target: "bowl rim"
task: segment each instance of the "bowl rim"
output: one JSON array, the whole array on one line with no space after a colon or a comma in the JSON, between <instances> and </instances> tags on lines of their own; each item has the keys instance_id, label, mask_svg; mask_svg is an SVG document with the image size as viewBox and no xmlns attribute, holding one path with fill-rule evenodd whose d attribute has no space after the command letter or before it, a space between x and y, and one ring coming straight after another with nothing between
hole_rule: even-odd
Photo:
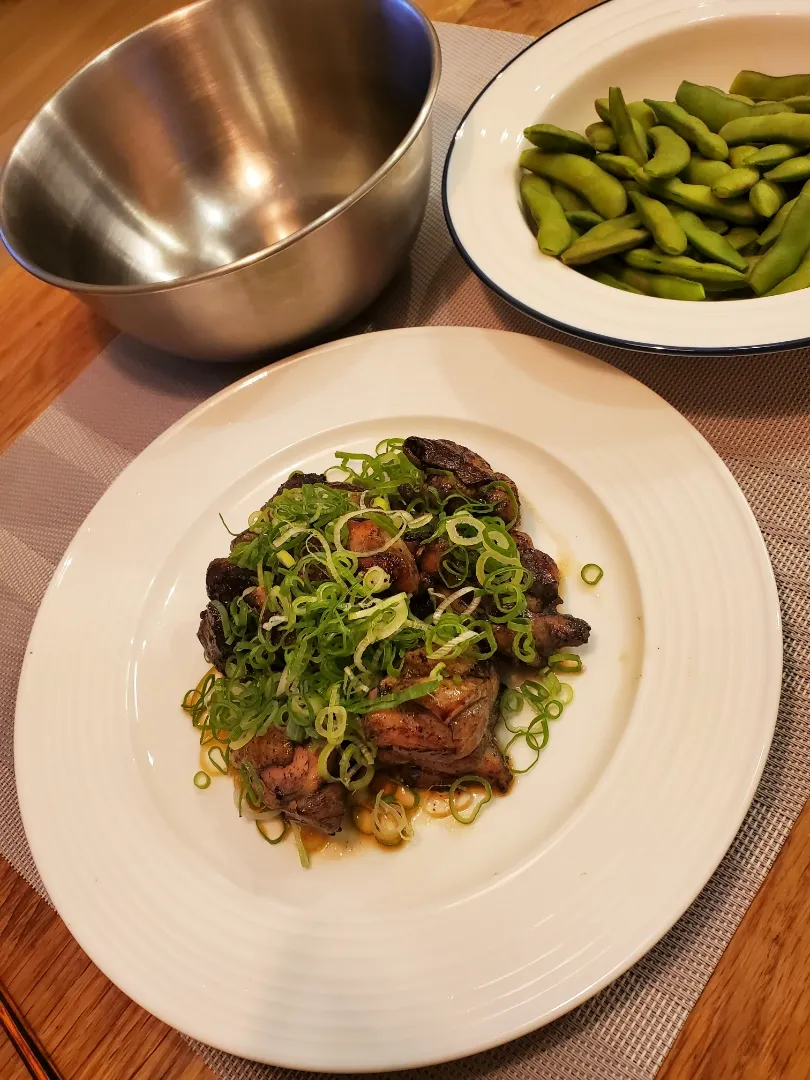
<instances>
[{"instance_id":1,"label":"bowl rim","mask_svg":"<svg viewBox=\"0 0 810 1080\"><path fill-rule=\"evenodd\" d=\"M595 5L577 13L531 40L493 75L470 103L453 131L443 165L441 185L441 197L443 216L454 245L468 267L487 287L516 310L540 323L558 330L572 337L627 351L665 355L708 356L733 356L770 353L810 347L810 337L742 346L709 347L665 345L616 337L581 328L558 319L516 298L491 278L469 253L454 226L448 198L448 180L450 165L459 133L479 101L507 69L548 37L565 26L607 4L611 0L600 0Z\"/></svg>"},{"instance_id":2,"label":"bowl rim","mask_svg":"<svg viewBox=\"0 0 810 1080\"><path fill-rule=\"evenodd\" d=\"M62 93L88 71L139 36L184 17L197 8L226 4L229 0L193 0L181 7L144 25L106 48L68 77L40 107L16 139L0 172L0 242L17 263L38 279L71 292L105 296L151 294L171 291L230 274L275 255L329 223L362 199L388 175L416 140L427 122L436 99L442 68L441 45L433 23L414 0L396 0L397 4L411 10L426 31L431 53L431 75L422 105L408 131L394 150L365 182L337 204L301 228L268 246L232 262L199 273L161 282L133 285L107 285L76 281L49 272L16 251L8 236L5 221L5 199L7 178L13 159L39 117L52 106Z\"/></svg>"}]
</instances>

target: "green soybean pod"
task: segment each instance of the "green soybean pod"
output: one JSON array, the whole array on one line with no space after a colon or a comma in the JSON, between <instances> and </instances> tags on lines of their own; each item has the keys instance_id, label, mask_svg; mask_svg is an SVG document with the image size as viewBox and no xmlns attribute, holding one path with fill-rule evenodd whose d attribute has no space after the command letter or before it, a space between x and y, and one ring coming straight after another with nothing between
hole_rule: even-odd
<instances>
[{"instance_id":1,"label":"green soybean pod","mask_svg":"<svg viewBox=\"0 0 810 1080\"><path fill-rule=\"evenodd\" d=\"M610 152L616 149L618 144L612 128L609 124L598 121L588 126L585 130L585 135L588 141L596 152Z\"/></svg>"},{"instance_id":2,"label":"green soybean pod","mask_svg":"<svg viewBox=\"0 0 810 1080\"><path fill-rule=\"evenodd\" d=\"M645 134L640 138L637 130L628 111L621 89L617 87L610 87L609 94L609 102L611 121L611 125L615 133L620 154L632 158L639 166L643 166L648 159Z\"/></svg>"},{"instance_id":3,"label":"green soybean pod","mask_svg":"<svg viewBox=\"0 0 810 1080\"><path fill-rule=\"evenodd\" d=\"M758 238L757 242L761 250L765 249L771 245L777 238L781 230L788 215L797 201L797 197L785 203L762 232Z\"/></svg>"},{"instance_id":4,"label":"green soybean pod","mask_svg":"<svg viewBox=\"0 0 810 1080\"><path fill-rule=\"evenodd\" d=\"M646 229L633 229L613 230L612 232L596 238L588 238L587 234L574 242L562 255L562 261L568 266L576 266L594 262L609 255L627 251L648 241L650 236Z\"/></svg>"},{"instance_id":5,"label":"green soybean pod","mask_svg":"<svg viewBox=\"0 0 810 1080\"><path fill-rule=\"evenodd\" d=\"M762 100L777 101L796 96L810 94L810 75L801 74L784 76L771 76L748 69L739 72L735 77L729 89L730 93L742 94L757 101Z\"/></svg>"},{"instance_id":6,"label":"green soybean pod","mask_svg":"<svg viewBox=\"0 0 810 1080\"><path fill-rule=\"evenodd\" d=\"M683 230L691 246L712 261L723 263L744 274L747 266L744 259L727 238L713 231L693 212L684 210L674 210L674 217ZM756 240L756 230L750 230Z\"/></svg>"},{"instance_id":7,"label":"green soybean pod","mask_svg":"<svg viewBox=\"0 0 810 1080\"><path fill-rule=\"evenodd\" d=\"M574 227L586 231L603 222L603 219L594 210L585 209L585 210L565 211L566 220Z\"/></svg>"},{"instance_id":8,"label":"green soybean pod","mask_svg":"<svg viewBox=\"0 0 810 1080\"><path fill-rule=\"evenodd\" d=\"M798 156L784 162L765 173L765 179L775 182L787 183L796 182L802 182L810 178L810 155Z\"/></svg>"},{"instance_id":9,"label":"green soybean pod","mask_svg":"<svg viewBox=\"0 0 810 1080\"><path fill-rule=\"evenodd\" d=\"M741 145L730 149L728 161L733 169L742 167L748 163L748 159L755 154L758 148L751 145Z\"/></svg>"},{"instance_id":10,"label":"green soybean pod","mask_svg":"<svg viewBox=\"0 0 810 1080\"><path fill-rule=\"evenodd\" d=\"M633 101L626 104L627 110L631 118L637 121L646 132L656 123L655 115L652 109L643 101ZM595 102L595 109L601 120L610 124L609 98L598 98Z\"/></svg>"},{"instance_id":11,"label":"green soybean pod","mask_svg":"<svg viewBox=\"0 0 810 1080\"><path fill-rule=\"evenodd\" d=\"M752 106L750 115L754 116L769 115L779 113L790 113L795 111L792 107L785 102L777 101L761 101L756 103Z\"/></svg>"},{"instance_id":12,"label":"green soybean pod","mask_svg":"<svg viewBox=\"0 0 810 1080\"><path fill-rule=\"evenodd\" d=\"M656 151L644 167L645 175L655 179L667 179L677 175L689 165L691 158L691 151L688 143L679 135L669 127L662 125L656 125L649 130L648 134L654 145Z\"/></svg>"},{"instance_id":13,"label":"green soybean pod","mask_svg":"<svg viewBox=\"0 0 810 1080\"><path fill-rule=\"evenodd\" d=\"M581 272L592 279L602 284L624 291L640 295L642 295L640 290L628 284L624 283L606 270L595 267L586 267Z\"/></svg>"},{"instance_id":14,"label":"green soybean pod","mask_svg":"<svg viewBox=\"0 0 810 1080\"><path fill-rule=\"evenodd\" d=\"M751 225L757 221L756 213L747 199L718 199L707 185L687 184L676 178L654 183L652 193L669 200L684 208L706 216L717 217L739 225Z\"/></svg>"},{"instance_id":15,"label":"green soybean pod","mask_svg":"<svg viewBox=\"0 0 810 1080\"><path fill-rule=\"evenodd\" d=\"M627 208L627 193L618 180L601 169L593 160L577 155L564 153L558 154L547 153L533 148L522 151L519 161L521 166L550 180L560 182L586 199L590 206L604 218L613 218L624 214Z\"/></svg>"},{"instance_id":16,"label":"green soybean pod","mask_svg":"<svg viewBox=\"0 0 810 1080\"><path fill-rule=\"evenodd\" d=\"M637 229L642 227L642 223L641 216L635 211L610 220L605 221L600 224L595 226L583 235L583 239L593 240L607 236L618 230Z\"/></svg>"},{"instance_id":17,"label":"green soybean pod","mask_svg":"<svg viewBox=\"0 0 810 1080\"><path fill-rule=\"evenodd\" d=\"M747 268L747 263L744 257L750 254L754 254L757 249L758 234L756 229L749 227L735 227L728 232L724 238L733 249L739 253L740 257ZM738 269L744 269L740 266L737 266Z\"/></svg>"},{"instance_id":18,"label":"green soybean pod","mask_svg":"<svg viewBox=\"0 0 810 1080\"><path fill-rule=\"evenodd\" d=\"M761 179L751 189L749 193L749 200L757 213L763 218L772 218L786 201L786 194L783 187L779 184L767 179Z\"/></svg>"},{"instance_id":19,"label":"green soybean pod","mask_svg":"<svg viewBox=\"0 0 810 1080\"><path fill-rule=\"evenodd\" d=\"M810 114L786 113L779 113L773 115L751 116L734 120L724 125L719 134L730 146L753 143L768 144L779 142L800 146L810 146Z\"/></svg>"},{"instance_id":20,"label":"green soybean pod","mask_svg":"<svg viewBox=\"0 0 810 1080\"><path fill-rule=\"evenodd\" d=\"M659 123L672 128L701 154L711 160L726 160L728 156L728 147L721 136L712 132L702 120L692 115L675 103L650 99L644 99L654 110Z\"/></svg>"},{"instance_id":21,"label":"green soybean pod","mask_svg":"<svg viewBox=\"0 0 810 1080\"><path fill-rule=\"evenodd\" d=\"M721 235L728 233L730 227L727 221L711 217L702 219L703 223L708 229Z\"/></svg>"},{"instance_id":22,"label":"green soybean pod","mask_svg":"<svg viewBox=\"0 0 810 1080\"><path fill-rule=\"evenodd\" d=\"M702 284L675 276L653 273L647 273L628 266L624 266L615 271L615 276L621 281L633 287L646 295L667 299L683 301L701 301L705 299L705 291Z\"/></svg>"},{"instance_id":23,"label":"green soybean pod","mask_svg":"<svg viewBox=\"0 0 810 1080\"><path fill-rule=\"evenodd\" d=\"M596 98L594 104L595 110L601 121L611 124L609 104L608 98Z\"/></svg>"},{"instance_id":24,"label":"green soybean pod","mask_svg":"<svg viewBox=\"0 0 810 1080\"><path fill-rule=\"evenodd\" d=\"M701 120L713 132L717 133L724 124L739 117L750 115L750 107L742 102L713 87L682 81L676 94L676 103L687 112Z\"/></svg>"},{"instance_id":25,"label":"green soybean pod","mask_svg":"<svg viewBox=\"0 0 810 1080\"><path fill-rule=\"evenodd\" d=\"M810 186L805 185L789 213L777 238L773 244L749 272L749 281L753 290L760 296L770 291L798 268L810 246Z\"/></svg>"},{"instance_id":26,"label":"green soybean pod","mask_svg":"<svg viewBox=\"0 0 810 1080\"><path fill-rule=\"evenodd\" d=\"M600 167L615 177L625 180L633 180L640 168L633 159L622 155L607 153L599 153L594 160Z\"/></svg>"},{"instance_id":27,"label":"green soybean pod","mask_svg":"<svg viewBox=\"0 0 810 1080\"><path fill-rule=\"evenodd\" d=\"M574 192L559 183L552 184L552 192L554 196L561 205L564 211L584 210L589 208L587 202Z\"/></svg>"},{"instance_id":28,"label":"green soybean pod","mask_svg":"<svg viewBox=\"0 0 810 1080\"><path fill-rule=\"evenodd\" d=\"M725 161L709 160L698 154L693 154L686 168L685 177L688 183L711 186L718 178L731 171L731 166Z\"/></svg>"},{"instance_id":29,"label":"green soybean pod","mask_svg":"<svg viewBox=\"0 0 810 1080\"><path fill-rule=\"evenodd\" d=\"M712 193L721 199L736 198L750 191L760 178L758 170L745 167L732 168L730 172L719 178L711 186Z\"/></svg>"},{"instance_id":30,"label":"green soybean pod","mask_svg":"<svg viewBox=\"0 0 810 1080\"><path fill-rule=\"evenodd\" d=\"M552 193L550 184L540 176L524 174L520 182L521 194L537 226L537 241L540 251L545 255L558 256L572 243L573 238L570 225L561 206Z\"/></svg>"},{"instance_id":31,"label":"green soybean pod","mask_svg":"<svg viewBox=\"0 0 810 1080\"><path fill-rule=\"evenodd\" d=\"M707 284L738 284L742 286L746 284L745 273L724 264L701 262L685 255L673 256L646 249L636 250L628 250L624 257L627 264L637 269L668 274Z\"/></svg>"},{"instance_id":32,"label":"green soybean pod","mask_svg":"<svg viewBox=\"0 0 810 1080\"><path fill-rule=\"evenodd\" d=\"M781 143L776 143L758 149L747 159L746 164L750 167L754 167L764 170L773 168L800 154L800 148L789 144Z\"/></svg>"},{"instance_id":33,"label":"green soybean pod","mask_svg":"<svg viewBox=\"0 0 810 1080\"><path fill-rule=\"evenodd\" d=\"M806 254L798 268L790 275L783 280L765 295L771 296L800 290L810 287L810 255Z\"/></svg>"},{"instance_id":34,"label":"green soybean pod","mask_svg":"<svg viewBox=\"0 0 810 1080\"><path fill-rule=\"evenodd\" d=\"M785 106L789 106L794 112L801 113L810 113L810 95L805 94L784 99L782 103Z\"/></svg>"},{"instance_id":35,"label":"green soybean pod","mask_svg":"<svg viewBox=\"0 0 810 1080\"><path fill-rule=\"evenodd\" d=\"M541 123L525 128L523 133L525 138L535 146L545 151L577 154L589 157L594 156L595 150L588 140L576 132L563 129L551 124Z\"/></svg>"},{"instance_id":36,"label":"green soybean pod","mask_svg":"<svg viewBox=\"0 0 810 1080\"><path fill-rule=\"evenodd\" d=\"M630 198L636 210L641 216L643 224L649 231L658 247L667 254L676 255L685 253L688 243L686 234L669 209L664 203L641 192L631 191Z\"/></svg>"}]
</instances>

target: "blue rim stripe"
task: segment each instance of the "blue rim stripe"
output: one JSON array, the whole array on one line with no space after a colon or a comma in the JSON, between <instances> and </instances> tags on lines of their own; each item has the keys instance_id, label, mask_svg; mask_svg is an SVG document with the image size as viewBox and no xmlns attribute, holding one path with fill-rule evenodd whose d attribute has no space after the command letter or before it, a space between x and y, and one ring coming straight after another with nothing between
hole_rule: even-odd
<instances>
[{"instance_id":1,"label":"blue rim stripe","mask_svg":"<svg viewBox=\"0 0 810 1080\"><path fill-rule=\"evenodd\" d=\"M525 304L508 293L492 280L470 256L459 237L452 222L447 195L448 172L458 133L477 104L498 77L527 52L556 31L610 1L601 0L598 4L569 18L531 42L503 66L485 85L466 110L452 136L443 167L442 184L442 206L445 222L455 246L469 268L484 284L512 307L538 322L556 329L573 337L624 350L665 355L714 356L733 356L771 353L802 348L810 345L810 337L781 342L747 346L707 348L679 346L665 346L602 335L576 327L558 320Z\"/></svg>"}]
</instances>

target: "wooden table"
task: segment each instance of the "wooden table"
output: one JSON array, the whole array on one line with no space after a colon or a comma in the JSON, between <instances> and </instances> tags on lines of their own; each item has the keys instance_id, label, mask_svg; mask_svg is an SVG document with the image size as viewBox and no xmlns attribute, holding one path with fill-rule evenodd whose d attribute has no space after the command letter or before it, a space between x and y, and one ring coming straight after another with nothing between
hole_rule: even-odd
<instances>
[{"instance_id":1,"label":"wooden table","mask_svg":"<svg viewBox=\"0 0 810 1080\"><path fill-rule=\"evenodd\" d=\"M658 1075L658 1080L804 1080L810 1077L810 808L806 808ZM67 1080L202 1080L213 1075L175 1032L142 1010L108 982L74 942L61 920L7 864L0 862L0 976ZM26 120L70 72L126 33L177 6L174 0L81 0L0 0L0 162ZM72 297L38 283L6 260L0 262L0 450L7 445L75 378L113 336L112 329L92 317ZM591 5L590 0L422 0L427 13L434 19L538 35ZM0 1078L18 1080L26 1075L10 1044L0 1033Z\"/></svg>"}]
</instances>

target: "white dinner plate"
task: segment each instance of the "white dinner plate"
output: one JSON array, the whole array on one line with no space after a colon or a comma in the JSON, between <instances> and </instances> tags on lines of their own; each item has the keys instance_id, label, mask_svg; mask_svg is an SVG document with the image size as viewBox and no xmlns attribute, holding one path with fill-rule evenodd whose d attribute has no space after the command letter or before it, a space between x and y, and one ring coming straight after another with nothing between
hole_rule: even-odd
<instances>
[{"instance_id":1,"label":"white dinner plate","mask_svg":"<svg viewBox=\"0 0 810 1080\"><path fill-rule=\"evenodd\" d=\"M800 291L772 297L720 302L681 302L627 293L601 284L539 252L520 205L518 156L528 144L522 133L528 125L543 121L581 132L597 119L594 98L607 96L610 85L621 86L628 101L644 98L672 100L682 79L728 87L741 67L778 74L807 70L807 43L810 38L810 0L610 0L576 16L530 45L493 78L462 119L447 156L443 186L445 216L454 241L474 273L522 312L572 334L626 348L693 353L756 352L806 345L810 339L808 296Z\"/></svg>"},{"instance_id":2,"label":"white dinner plate","mask_svg":"<svg viewBox=\"0 0 810 1080\"><path fill-rule=\"evenodd\" d=\"M472 1053L533 1030L596 993L648 950L693 901L731 842L755 791L774 728L781 674L780 617L772 571L754 518L727 468L684 418L643 385L596 359L529 337L473 329L421 328L366 335L333 343L259 372L201 404L150 446L117 479L79 530L49 587L30 638L19 692L15 739L16 775L27 838L48 893L76 939L100 968L134 1000L181 1031L238 1055L286 1066L325 1071L379 1070L417 1066ZM527 529L562 564L565 609L593 626L576 692L538 765L467 828L448 821L418 822L414 839L396 853L369 846L301 869L291 842L270 849L236 813L227 780L197 791L198 745L179 700L206 668L195 636L207 562L228 548L219 513L236 529L293 468L323 469L337 448L371 449L380 439L411 433L466 442L517 481L527 507ZM605 568L598 588L585 586L578 570L591 561Z\"/></svg>"}]
</instances>

